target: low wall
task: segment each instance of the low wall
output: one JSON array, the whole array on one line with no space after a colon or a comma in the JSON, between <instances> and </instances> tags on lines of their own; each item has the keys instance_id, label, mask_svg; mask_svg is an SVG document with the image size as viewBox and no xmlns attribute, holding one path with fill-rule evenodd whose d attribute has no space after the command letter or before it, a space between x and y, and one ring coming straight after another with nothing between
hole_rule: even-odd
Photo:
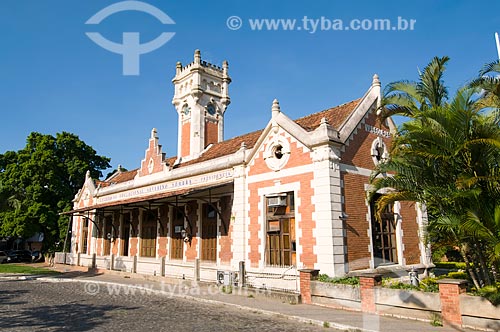
<instances>
[{"instance_id":1,"label":"low wall","mask_svg":"<svg viewBox=\"0 0 500 332\"><path fill-rule=\"evenodd\" d=\"M78 255L69 253L56 252L54 256L54 263L59 264L77 265L78 263L77 264Z\"/></svg>"},{"instance_id":2,"label":"low wall","mask_svg":"<svg viewBox=\"0 0 500 332\"><path fill-rule=\"evenodd\" d=\"M100 269L110 269L111 267L111 260L110 256L96 256L95 260L96 264L96 267Z\"/></svg>"},{"instance_id":3,"label":"low wall","mask_svg":"<svg viewBox=\"0 0 500 332\"><path fill-rule=\"evenodd\" d=\"M248 287L259 289L264 289L288 292L298 293L299 287L299 278L297 270L288 268L270 268L265 272L254 269L250 269L246 270L245 283Z\"/></svg>"},{"instance_id":4,"label":"low wall","mask_svg":"<svg viewBox=\"0 0 500 332\"><path fill-rule=\"evenodd\" d=\"M373 287L375 310L378 314L405 317L426 320L431 320L432 313L440 313L441 308L440 303L440 297L439 293L430 293L415 291L402 290L379 287ZM362 310L360 288L356 286L328 283L316 281L311 281L311 296L313 304L319 304L339 308L353 310Z\"/></svg>"},{"instance_id":5,"label":"low wall","mask_svg":"<svg viewBox=\"0 0 500 332\"><path fill-rule=\"evenodd\" d=\"M182 279L194 279L195 272L195 268L194 263L190 263L179 261L177 262L166 262L164 269L164 276Z\"/></svg>"},{"instance_id":6,"label":"low wall","mask_svg":"<svg viewBox=\"0 0 500 332\"><path fill-rule=\"evenodd\" d=\"M496 331L500 331L500 306L496 307L487 300L481 297L462 294L460 296L460 308L462 316L462 321L464 326L478 327L485 329L490 329Z\"/></svg>"},{"instance_id":7,"label":"low wall","mask_svg":"<svg viewBox=\"0 0 500 332\"><path fill-rule=\"evenodd\" d=\"M141 274L154 275L161 275L162 264L160 259L150 258L138 257L137 260L137 273Z\"/></svg>"},{"instance_id":8,"label":"low wall","mask_svg":"<svg viewBox=\"0 0 500 332\"><path fill-rule=\"evenodd\" d=\"M375 290L375 297L376 311L381 314L386 314L390 315L416 318L426 320L431 320L432 313L439 313L441 309L440 297L439 293L430 293L426 292L402 290L377 287Z\"/></svg>"},{"instance_id":9,"label":"low wall","mask_svg":"<svg viewBox=\"0 0 500 332\"><path fill-rule=\"evenodd\" d=\"M133 272L134 263L134 259L133 257L125 256L114 257L114 264L113 269L118 271L127 272Z\"/></svg>"},{"instance_id":10,"label":"low wall","mask_svg":"<svg viewBox=\"0 0 500 332\"><path fill-rule=\"evenodd\" d=\"M312 303L347 309L361 310L360 288L356 286L328 283L315 281L311 281L311 291Z\"/></svg>"},{"instance_id":11,"label":"low wall","mask_svg":"<svg viewBox=\"0 0 500 332\"><path fill-rule=\"evenodd\" d=\"M81 266L88 267L92 267L93 261L92 255L88 255L80 254L80 260L79 265Z\"/></svg>"},{"instance_id":12,"label":"low wall","mask_svg":"<svg viewBox=\"0 0 500 332\"><path fill-rule=\"evenodd\" d=\"M379 283L373 283L371 287L366 281L360 280L361 286L365 285L364 291L358 286L328 283L310 280L309 289L301 289L301 296L307 295L310 290L311 303L352 310L430 321L437 315L442 316L443 325L454 325L491 331L500 331L500 306L496 307L485 298L465 294L465 281L453 279L444 279L440 281L439 293L393 289L381 287ZM300 285L308 285L306 282Z\"/></svg>"},{"instance_id":13,"label":"low wall","mask_svg":"<svg viewBox=\"0 0 500 332\"><path fill-rule=\"evenodd\" d=\"M225 270L225 268L224 267L210 266L205 266L201 268L200 269L200 280L202 281L209 282L213 282L217 281L217 271L220 270Z\"/></svg>"}]
</instances>

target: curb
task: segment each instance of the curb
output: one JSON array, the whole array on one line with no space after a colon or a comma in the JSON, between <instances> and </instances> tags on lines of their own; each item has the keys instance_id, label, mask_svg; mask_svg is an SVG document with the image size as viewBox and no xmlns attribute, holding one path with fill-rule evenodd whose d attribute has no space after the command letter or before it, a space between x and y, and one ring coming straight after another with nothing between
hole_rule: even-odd
<instances>
[{"instance_id":1,"label":"curb","mask_svg":"<svg viewBox=\"0 0 500 332\"><path fill-rule=\"evenodd\" d=\"M136 285L130 285L116 282L102 281L94 281L75 279L49 278L47 277L35 277L28 280L36 280L44 282L50 282L54 283L63 282L74 282L88 284L90 283L107 285L124 286L146 291L148 293L195 301L201 303L223 305L233 307L238 309L263 314L272 317L278 317L292 320L298 322L320 326L324 326L325 323L328 323L329 327L335 329L352 332L380 332L378 331L332 322L321 321L316 319L302 317L300 316L288 315L278 312L261 309L237 304L197 297L185 294L178 294L162 290L156 290Z\"/></svg>"},{"instance_id":2,"label":"curb","mask_svg":"<svg viewBox=\"0 0 500 332\"><path fill-rule=\"evenodd\" d=\"M22 275L20 276L0 276L0 280L12 281L13 280L35 280L39 277L35 275Z\"/></svg>"}]
</instances>

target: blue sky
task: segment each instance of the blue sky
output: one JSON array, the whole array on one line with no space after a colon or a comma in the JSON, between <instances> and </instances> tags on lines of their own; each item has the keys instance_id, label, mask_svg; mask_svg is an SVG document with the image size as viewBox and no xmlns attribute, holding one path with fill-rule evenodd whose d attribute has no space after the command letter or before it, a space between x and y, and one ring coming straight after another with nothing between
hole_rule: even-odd
<instances>
[{"instance_id":1,"label":"blue sky","mask_svg":"<svg viewBox=\"0 0 500 332\"><path fill-rule=\"evenodd\" d=\"M289 1L203 1L145 0L171 17L176 25L163 25L153 17L145 13L130 11L113 14L95 26L84 25L86 21L101 9L119 1L93 0L1 0L0 5L1 50L0 55L0 153L23 148L27 136L33 131L49 134L65 131L75 133L100 154L110 157L114 169L119 163L129 169L139 167L152 128L156 126L164 152L169 156L177 155L177 115L171 103L176 62L188 63L192 61L194 49L201 49L202 59L220 65L225 58L229 63L231 105L226 112L225 137L229 138L263 128L270 119L272 99L278 98L283 112L293 119L358 98L369 88L374 72L379 75L383 85L398 79L417 79L417 68L423 68L433 56L448 55L451 59L445 79L452 91L474 77L484 64L497 59L494 31L500 31L500 2L496 1ZM354 19L389 19L395 23L398 17L416 20L414 31L303 31L252 31L247 20L261 18L302 20L306 16L312 19L342 19L345 25ZM142 42L150 41L163 32L175 32L175 36L161 48L140 57L140 76L122 76L122 58L96 45L84 34L91 31L98 32L111 41L121 42L123 32L140 32ZM232 15L240 16L244 25L238 30L230 30L225 21Z\"/></svg>"}]
</instances>

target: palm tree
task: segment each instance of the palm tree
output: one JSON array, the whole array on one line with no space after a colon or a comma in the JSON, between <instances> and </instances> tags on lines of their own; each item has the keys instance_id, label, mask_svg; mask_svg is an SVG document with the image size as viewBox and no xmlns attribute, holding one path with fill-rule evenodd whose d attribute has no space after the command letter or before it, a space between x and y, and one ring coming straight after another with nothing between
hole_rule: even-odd
<instances>
[{"instance_id":1,"label":"palm tree","mask_svg":"<svg viewBox=\"0 0 500 332\"><path fill-rule=\"evenodd\" d=\"M500 198L500 172L498 171L500 162L500 117L496 111L487 113L484 108L488 93L479 94L477 87L467 87L458 91L451 101L447 102L448 95L442 81L444 66L448 57L433 59L420 75L420 81L416 83L401 81L389 84L382 102L382 115L402 114L410 117L409 121L402 124L391 148L391 158L386 162L378 165L372 177L373 193L382 188L394 188L377 202L377 211L383 211L384 207L397 201L407 200L425 203L430 215L429 226L430 236L444 244L452 244L460 249L476 287L491 283L487 267L497 265L495 234L498 234L498 225L488 220L485 211L492 211ZM468 258L472 258L474 267L481 267L483 271L472 271Z\"/></svg>"},{"instance_id":2,"label":"palm tree","mask_svg":"<svg viewBox=\"0 0 500 332\"><path fill-rule=\"evenodd\" d=\"M498 60L493 62L486 64L479 72L478 78L473 80L470 85L482 89L483 96L482 97L482 101L485 107L489 107L500 108L500 60Z\"/></svg>"},{"instance_id":3,"label":"palm tree","mask_svg":"<svg viewBox=\"0 0 500 332\"><path fill-rule=\"evenodd\" d=\"M383 118L386 118L393 115L401 115L413 118L430 108L440 106L444 104L448 98L448 90L444 84L443 77L447 62L449 61L449 57L445 56L441 57L434 57L430 63L426 66L422 72L419 72L419 81L415 82L406 80L397 81L389 84L385 87L380 112Z\"/></svg>"}]
</instances>

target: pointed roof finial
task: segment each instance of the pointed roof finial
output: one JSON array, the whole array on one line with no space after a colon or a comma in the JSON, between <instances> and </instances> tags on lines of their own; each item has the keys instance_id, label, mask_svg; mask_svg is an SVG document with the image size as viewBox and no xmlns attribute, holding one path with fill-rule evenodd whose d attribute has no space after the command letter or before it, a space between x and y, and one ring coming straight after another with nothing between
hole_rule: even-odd
<instances>
[{"instance_id":1,"label":"pointed roof finial","mask_svg":"<svg viewBox=\"0 0 500 332\"><path fill-rule=\"evenodd\" d=\"M196 49L194 55L194 62L198 64L201 63L201 53L199 49Z\"/></svg>"},{"instance_id":2,"label":"pointed roof finial","mask_svg":"<svg viewBox=\"0 0 500 332\"><path fill-rule=\"evenodd\" d=\"M155 128L153 128L151 132L151 138L153 139L157 138L157 129Z\"/></svg>"},{"instance_id":3,"label":"pointed roof finial","mask_svg":"<svg viewBox=\"0 0 500 332\"><path fill-rule=\"evenodd\" d=\"M273 102L272 107L272 111L273 115L276 113L280 113L280 107L279 103L277 99L274 99Z\"/></svg>"},{"instance_id":4,"label":"pointed roof finial","mask_svg":"<svg viewBox=\"0 0 500 332\"><path fill-rule=\"evenodd\" d=\"M381 84L379 78L380 77L376 74L373 75L372 86L375 85L376 85L380 86Z\"/></svg>"}]
</instances>

